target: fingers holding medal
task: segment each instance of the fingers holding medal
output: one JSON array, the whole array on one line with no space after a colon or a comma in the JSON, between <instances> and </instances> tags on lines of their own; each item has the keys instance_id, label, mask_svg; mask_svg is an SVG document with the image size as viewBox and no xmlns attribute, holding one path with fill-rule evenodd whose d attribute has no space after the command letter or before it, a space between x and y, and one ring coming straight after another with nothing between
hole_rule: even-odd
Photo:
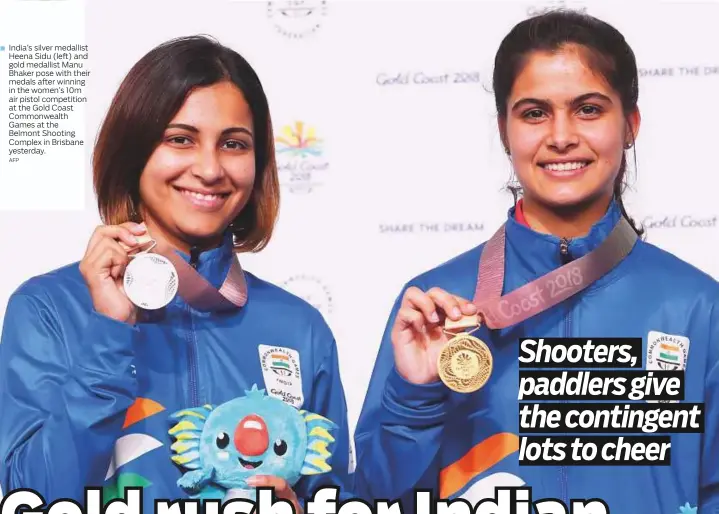
<instances>
[{"instance_id":1,"label":"fingers holding medal","mask_svg":"<svg viewBox=\"0 0 719 514\"><path fill-rule=\"evenodd\" d=\"M406 290L397 313L391 333L396 368L400 375L411 383L426 384L440 380L437 366L439 353L448 342L443 327L446 320L457 322L464 316L476 313L476 307L469 301L439 288L433 288L426 292L416 287L411 287Z\"/></svg>"},{"instance_id":2,"label":"fingers holding medal","mask_svg":"<svg viewBox=\"0 0 719 514\"><path fill-rule=\"evenodd\" d=\"M471 302L438 288L431 289L426 293L415 287L407 289L392 334L397 369L403 377L413 383L426 384L440 379L448 388L461 393L470 393L478 390L487 383L493 368L493 359L489 347L482 341L470 334L481 325L476 306ZM474 329L469 332L463 332L467 329Z\"/></svg>"},{"instance_id":3,"label":"fingers holding medal","mask_svg":"<svg viewBox=\"0 0 719 514\"><path fill-rule=\"evenodd\" d=\"M87 285L96 311L104 315L122 322L133 322L136 312L136 306L132 304L124 292L122 284L125 271L130 261L129 252L141 245L141 237L147 233L143 226L133 223L118 225L97 227L89 240L85 254L80 262L79 269Z\"/></svg>"},{"instance_id":4,"label":"fingers holding medal","mask_svg":"<svg viewBox=\"0 0 719 514\"><path fill-rule=\"evenodd\" d=\"M476 308L473 303L439 288L435 287L425 292L416 287L409 287L404 295L401 308L407 313L411 312L415 328L422 330L426 330L440 327L447 320L457 322L465 316L475 314Z\"/></svg>"}]
</instances>

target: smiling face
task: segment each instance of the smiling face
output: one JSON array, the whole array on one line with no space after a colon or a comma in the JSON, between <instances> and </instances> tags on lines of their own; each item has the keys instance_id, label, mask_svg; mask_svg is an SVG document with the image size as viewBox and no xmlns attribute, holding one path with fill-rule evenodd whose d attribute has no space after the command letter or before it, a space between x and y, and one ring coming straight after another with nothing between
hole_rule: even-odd
<instances>
[{"instance_id":1,"label":"smiling face","mask_svg":"<svg viewBox=\"0 0 719 514\"><path fill-rule=\"evenodd\" d=\"M507 103L507 118L500 120L500 128L527 203L543 205L550 209L573 207L597 202L606 205L612 196L614 184L620 169L625 145L633 140L630 129L636 133L639 122L638 111L629 115L629 126L618 95L601 75L594 73L587 65L586 55L576 46L567 46L556 52L532 52L527 58L524 66L517 76Z\"/></svg>"},{"instance_id":2,"label":"smiling face","mask_svg":"<svg viewBox=\"0 0 719 514\"><path fill-rule=\"evenodd\" d=\"M246 397L226 403L214 410L203 429L202 462L215 468L215 482L226 488L244 487L247 477L257 474L279 476L289 481L297 478L301 469L307 442L306 426L302 417L292 407L273 401L250 402Z\"/></svg>"},{"instance_id":3,"label":"smiling face","mask_svg":"<svg viewBox=\"0 0 719 514\"><path fill-rule=\"evenodd\" d=\"M141 212L151 234L157 233L178 249L187 251L190 245L211 246L219 243L225 230L247 204L252 193L255 179L255 155L253 137L252 113L241 91L232 82L221 82L211 86L199 88L190 93L181 108L167 126L161 141L150 157L140 177Z\"/></svg>"}]
</instances>

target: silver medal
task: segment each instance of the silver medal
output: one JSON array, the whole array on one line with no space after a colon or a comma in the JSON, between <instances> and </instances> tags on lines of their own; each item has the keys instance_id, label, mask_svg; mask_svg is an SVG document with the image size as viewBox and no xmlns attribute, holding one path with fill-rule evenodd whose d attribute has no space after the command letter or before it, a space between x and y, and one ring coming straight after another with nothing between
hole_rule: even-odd
<instances>
[{"instance_id":1,"label":"silver medal","mask_svg":"<svg viewBox=\"0 0 719 514\"><path fill-rule=\"evenodd\" d=\"M178 291L178 275L174 266L168 259L161 255L153 253L141 253L134 256L124 272L124 288L129 300L138 307L148 310L155 310L166 306L172 301Z\"/></svg>"}]
</instances>

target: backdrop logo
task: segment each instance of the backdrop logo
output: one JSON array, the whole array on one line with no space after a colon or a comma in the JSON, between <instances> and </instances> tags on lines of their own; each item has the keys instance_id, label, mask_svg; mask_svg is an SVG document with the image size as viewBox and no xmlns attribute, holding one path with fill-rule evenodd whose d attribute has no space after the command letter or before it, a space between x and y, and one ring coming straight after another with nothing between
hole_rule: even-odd
<instances>
[{"instance_id":1,"label":"backdrop logo","mask_svg":"<svg viewBox=\"0 0 719 514\"><path fill-rule=\"evenodd\" d=\"M477 84L481 82L481 75L479 70L451 70L447 71L439 70L409 70L380 72L376 74L375 79L376 84L380 86L425 86L429 87L446 86L450 86L462 84Z\"/></svg>"},{"instance_id":2,"label":"backdrop logo","mask_svg":"<svg viewBox=\"0 0 719 514\"><path fill-rule=\"evenodd\" d=\"M333 307L333 300L332 295L329 289L319 278L312 276L301 274L291 277L282 283L282 287L291 293L303 299L320 311L323 315L327 316L332 313Z\"/></svg>"},{"instance_id":3,"label":"backdrop logo","mask_svg":"<svg viewBox=\"0 0 719 514\"><path fill-rule=\"evenodd\" d=\"M327 10L326 0L309 0L305 1L299 0L293 1L272 1L268 2L268 16L273 22L276 29L285 36L293 39L297 39L305 37L317 31L320 27Z\"/></svg>"},{"instance_id":4,"label":"backdrop logo","mask_svg":"<svg viewBox=\"0 0 719 514\"><path fill-rule=\"evenodd\" d=\"M436 234L465 233L476 233L484 231L484 223L473 221L427 221L425 222L392 222L380 224L379 229L380 234L395 235L413 235Z\"/></svg>"},{"instance_id":5,"label":"backdrop logo","mask_svg":"<svg viewBox=\"0 0 719 514\"><path fill-rule=\"evenodd\" d=\"M532 17L556 10L571 10L577 12L587 12L587 7L577 2L568 2L565 0L551 0L531 5L527 8L526 13L528 17Z\"/></svg>"},{"instance_id":6,"label":"backdrop logo","mask_svg":"<svg viewBox=\"0 0 719 514\"><path fill-rule=\"evenodd\" d=\"M647 216L642 221L642 225L647 229L705 229L717 227L717 215L699 216L686 214L684 215L669 215Z\"/></svg>"},{"instance_id":7,"label":"backdrop logo","mask_svg":"<svg viewBox=\"0 0 719 514\"><path fill-rule=\"evenodd\" d=\"M321 184L322 175L329 169L329 163L323 157L323 140L317 136L315 129L301 121L297 121L292 125L288 125L281 127L280 134L275 137L278 168L281 184L294 193L309 193L317 186Z\"/></svg>"},{"instance_id":8,"label":"backdrop logo","mask_svg":"<svg viewBox=\"0 0 719 514\"><path fill-rule=\"evenodd\" d=\"M638 73L640 78L663 78L686 77L702 77L706 76L719 75L719 66L709 65L685 65L681 66L672 66L639 68Z\"/></svg>"}]
</instances>

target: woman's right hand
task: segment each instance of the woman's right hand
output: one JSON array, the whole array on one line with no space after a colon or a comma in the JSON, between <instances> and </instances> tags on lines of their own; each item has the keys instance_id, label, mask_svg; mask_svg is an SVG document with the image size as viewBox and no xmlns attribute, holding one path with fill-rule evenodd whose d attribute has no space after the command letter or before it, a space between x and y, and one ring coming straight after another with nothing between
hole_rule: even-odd
<instances>
[{"instance_id":1,"label":"woman's right hand","mask_svg":"<svg viewBox=\"0 0 719 514\"><path fill-rule=\"evenodd\" d=\"M391 333L391 338L394 351L395 366L400 375L406 380L415 384L425 384L436 382L439 378L437 363L439 353L448 340L443 330L444 320L449 317L452 321L458 321L465 315L469 316L477 313L476 307L471 301L458 297L438 288L432 288L426 293L416 287L411 287L406 290Z\"/></svg>"},{"instance_id":2,"label":"woman's right hand","mask_svg":"<svg viewBox=\"0 0 719 514\"><path fill-rule=\"evenodd\" d=\"M146 228L142 225L129 222L120 225L97 227L89 241L85 254L79 266L82 275L89 289L94 308L97 312L121 322L134 323L136 319L137 308L128 298L124 291L123 284L124 271L129 262L128 252L121 246L120 241L131 249L137 247L139 243L136 237L145 234Z\"/></svg>"}]
</instances>

